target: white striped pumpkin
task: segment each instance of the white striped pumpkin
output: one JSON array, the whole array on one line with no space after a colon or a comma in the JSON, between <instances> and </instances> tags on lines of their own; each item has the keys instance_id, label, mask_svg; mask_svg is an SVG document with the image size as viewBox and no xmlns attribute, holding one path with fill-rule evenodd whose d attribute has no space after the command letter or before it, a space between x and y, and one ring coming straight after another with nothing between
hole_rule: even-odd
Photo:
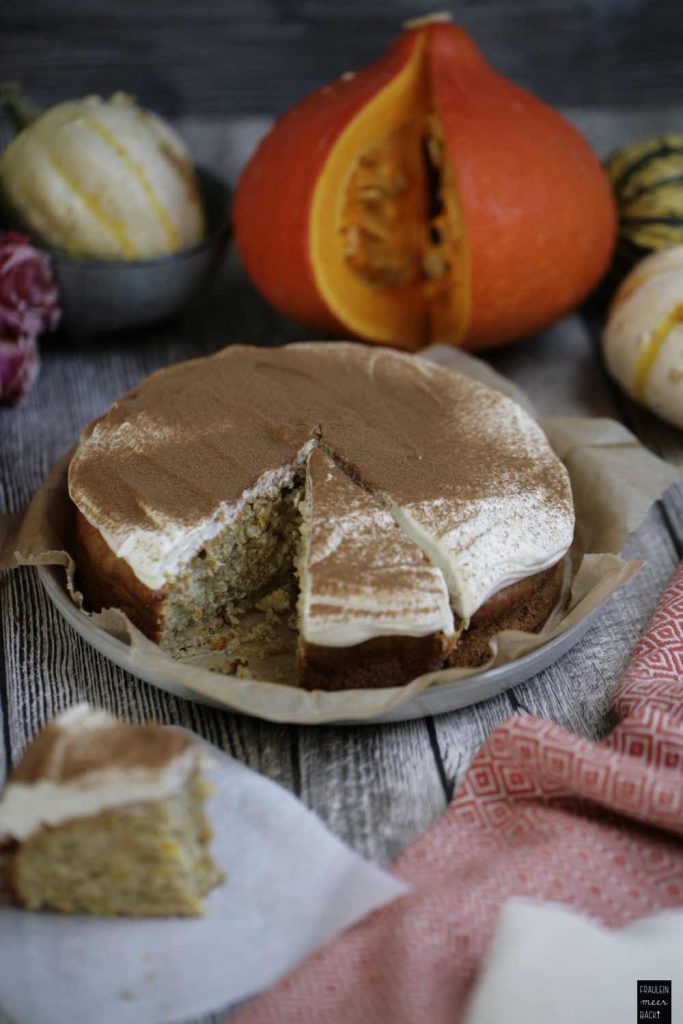
<instances>
[{"instance_id":1,"label":"white striped pumpkin","mask_svg":"<svg viewBox=\"0 0 683 1024\"><path fill-rule=\"evenodd\" d=\"M683 244L654 253L639 263L624 281L614 297L603 338L603 351L606 365L611 374L631 397L674 425L683 428Z\"/></svg>"},{"instance_id":2,"label":"white striped pumpkin","mask_svg":"<svg viewBox=\"0 0 683 1024\"><path fill-rule=\"evenodd\" d=\"M132 98L119 92L107 100L94 96L53 106L30 123L0 155L0 184L4 202L21 224L47 244L80 258L125 260L146 259L179 251L200 242L205 232L204 212L194 170L186 147L175 131L159 117L139 107Z\"/></svg>"}]
</instances>

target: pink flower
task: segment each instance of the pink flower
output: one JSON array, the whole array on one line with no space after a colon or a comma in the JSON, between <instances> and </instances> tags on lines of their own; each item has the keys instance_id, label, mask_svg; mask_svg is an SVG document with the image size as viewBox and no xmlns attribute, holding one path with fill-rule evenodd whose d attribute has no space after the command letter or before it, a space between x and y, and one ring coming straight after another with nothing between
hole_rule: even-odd
<instances>
[{"instance_id":1,"label":"pink flower","mask_svg":"<svg viewBox=\"0 0 683 1024\"><path fill-rule=\"evenodd\" d=\"M28 394L38 375L40 366L36 339L35 335L26 335L14 339L0 338L0 404L16 404Z\"/></svg>"},{"instance_id":2,"label":"pink flower","mask_svg":"<svg viewBox=\"0 0 683 1024\"><path fill-rule=\"evenodd\" d=\"M0 238L0 403L15 404L28 393L38 374L39 360L36 342L38 335L57 326L61 313L57 291L47 256L34 248L25 236L11 231Z\"/></svg>"}]
</instances>

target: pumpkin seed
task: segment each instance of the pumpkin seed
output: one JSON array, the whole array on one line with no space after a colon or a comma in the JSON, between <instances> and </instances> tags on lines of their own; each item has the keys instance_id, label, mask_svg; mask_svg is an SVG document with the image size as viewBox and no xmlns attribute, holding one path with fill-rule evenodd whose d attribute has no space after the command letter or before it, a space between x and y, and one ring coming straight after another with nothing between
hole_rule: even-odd
<instances>
[{"instance_id":1,"label":"pumpkin seed","mask_svg":"<svg viewBox=\"0 0 683 1024\"><path fill-rule=\"evenodd\" d=\"M448 256L452 242L449 222L440 193L442 170L445 158L443 139L436 118L429 117L423 122L404 125L392 135L361 153L349 175L342 221L342 254L352 270L368 283L378 287L389 288L422 283L426 290L437 292L436 283L443 289L450 266ZM427 175L427 183L433 191L432 203L421 213L423 183L419 166L420 140L425 159L431 168ZM427 217L426 223L420 221L419 217Z\"/></svg>"},{"instance_id":2,"label":"pumpkin seed","mask_svg":"<svg viewBox=\"0 0 683 1024\"><path fill-rule=\"evenodd\" d=\"M436 279L444 276L448 269L448 263L442 251L437 248L428 248L423 255L422 260L422 267L426 276L431 279Z\"/></svg>"}]
</instances>

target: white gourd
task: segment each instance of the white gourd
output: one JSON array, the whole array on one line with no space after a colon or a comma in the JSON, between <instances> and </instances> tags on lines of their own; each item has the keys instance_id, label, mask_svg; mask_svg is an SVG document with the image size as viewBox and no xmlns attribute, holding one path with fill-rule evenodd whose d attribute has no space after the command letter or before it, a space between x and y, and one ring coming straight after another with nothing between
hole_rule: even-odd
<instances>
[{"instance_id":1,"label":"white gourd","mask_svg":"<svg viewBox=\"0 0 683 1024\"><path fill-rule=\"evenodd\" d=\"M117 92L109 100L94 96L59 104L36 117L0 154L0 184L4 202L19 221L45 243L80 258L127 260L151 258L176 252L197 244L206 233L202 202L190 156L180 137L159 117L139 107L131 97Z\"/></svg>"},{"instance_id":2,"label":"white gourd","mask_svg":"<svg viewBox=\"0 0 683 1024\"><path fill-rule=\"evenodd\" d=\"M623 282L613 301L603 338L603 350L607 369L631 397L674 425L683 428L683 246L676 246L651 255L640 262Z\"/></svg>"}]
</instances>

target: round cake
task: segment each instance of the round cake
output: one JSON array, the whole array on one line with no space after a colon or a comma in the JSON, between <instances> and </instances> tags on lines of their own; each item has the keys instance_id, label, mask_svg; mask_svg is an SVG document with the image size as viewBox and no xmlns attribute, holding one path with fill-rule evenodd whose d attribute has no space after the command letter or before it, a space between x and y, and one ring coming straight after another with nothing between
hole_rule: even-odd
<instances>
[{"instance_id":1,"label":"round cake","mask_svg":"<svg viewBox=\"0 0 683 1024\"><path fill-rule=\"evenodd\" d=\"M89 608L118 607L150 638L178 658L219 650L238 667L292 649L299 683L310 690L402 685L420 674L452 664L477 665L490 655L488 639L503 628L539 629L559 599L565 555L573 538L574 514L569 477L537 423L516 403L485 386L414 356L350 343L305 343L270 349L233 345L212 356L175 365L151 375L85 430L69 468L69 492L76 511L78 580Z\"/></svg>"}]
</instances>

